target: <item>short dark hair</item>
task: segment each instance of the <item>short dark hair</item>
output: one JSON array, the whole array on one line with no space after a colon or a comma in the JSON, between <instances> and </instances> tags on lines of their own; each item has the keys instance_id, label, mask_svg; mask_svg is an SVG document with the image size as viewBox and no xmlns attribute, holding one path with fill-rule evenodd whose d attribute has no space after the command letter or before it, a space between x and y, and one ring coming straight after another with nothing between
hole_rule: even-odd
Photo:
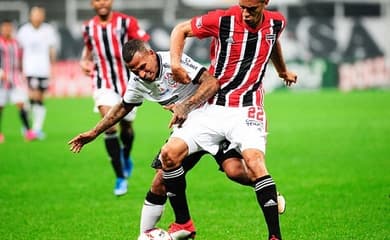
<instances>
[{"instance_id":1,"label":"short dark hair","mask_svg":"<svg viewBox=\"0 0 390 240\"><path fill-rule=\"evenodd\" d=\"M13 21L11 19L5 18L6 19L1 19L0 22L1 24L6 23L11 23L12 25Z\"/></svg>"},{"instance_id":2,"label":"short dark hair","mask_svg":"<svg viewBox=\"0 0 390 240\"><path fill-rule=\"evenodd\" d=\"M122 57L123 59L126 63L131 62L136 52L142 52L147 51L147 49L144 42L140 40L136 39L132 39L125 43L122 49Z\"/></svg>"}]
</instances>

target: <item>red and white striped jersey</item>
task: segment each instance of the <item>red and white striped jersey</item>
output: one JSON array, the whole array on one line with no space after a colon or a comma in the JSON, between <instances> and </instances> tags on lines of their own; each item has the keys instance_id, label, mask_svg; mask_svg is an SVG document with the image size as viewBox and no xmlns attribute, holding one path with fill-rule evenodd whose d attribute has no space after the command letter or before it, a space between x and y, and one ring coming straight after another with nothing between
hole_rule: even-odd
<instances>
[{"instance_id":1,"label":"red and white striped jersey","mask_svg":"<svg viewBox=\"0 0 390 240\"><path fill-rule=\"evenodd\" d=\"M21 54L22 54L20 46L16 40L17 39L7 39L3 37L0 37L0 67L4 72L5 77L7 81L0 81L0 87L4 88L8 88L17 86L21 86L21 79L20 66Z\"/></svg>"},{"instance_id":2,"label":"red and white striped jersey","mask_svg":"<svg viewBox=\"0 0 390 240\"><path fill-rule=\"evenodd\" d=\"M84 42L87 48L92 51L95 66L92 78L93 78L93 89L99 89L104 88L113 90L122 96L126 90L126 85L130 74L125 65L121 53L124 43L131 39L139 39L144 41L148 41L150 37L145 31L140 28L137 19L119 12L113 12L111 20L107 24L103 25L101 24L98 15L83 24L83 34Z\"/></svg>"},{"instance_id":3,"label":"red and white striped jersey","mask_svg":"<svg viewBox=\"0 0 390 240\"><path fill-rule=\"evenodd\" d=\"M263 106L263 102L264 92L262 87L262 83L267 65L274 45L286 25L286 21L283 15L278 12L264 10L263 21L256 29L251 28L243 21L240 6L235 6L225 10L217 10L201 16L194 17L191 22L193 35L199 38L213 37L210 53L211 63L209 71L219 80L221 88L211 102L218 105L233 107L256 106Z\"/></svg>"}]
</instances>

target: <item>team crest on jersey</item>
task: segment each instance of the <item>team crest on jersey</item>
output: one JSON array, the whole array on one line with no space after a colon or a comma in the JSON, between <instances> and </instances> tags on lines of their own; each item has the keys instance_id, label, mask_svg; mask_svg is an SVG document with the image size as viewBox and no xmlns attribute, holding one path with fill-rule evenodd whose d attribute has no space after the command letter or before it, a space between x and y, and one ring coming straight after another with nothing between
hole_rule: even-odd
<instances>
[{"instance_id":1,"label":"team crest on jersey","mask_svg":"<svg viewBox=\"0 0 390 240\"><path fill-rule=\"evenodd\" d=\"M275 42L276 38L276 34L266 34L266 39L269 44L270 45L272 46Z\"/></svg>"},{"instance_id":2,"label":"team crest on jersey","mask_svg":"<svg viewBox=\"0 0 390 240\"><path fill-rule=\"evenodd\" d=\"M166 80L169 86L169 87L174 88L176 88L177 84L177 83L178 82L174 81L173 76L173 74L168 72L168 74L167 72L164 76L164 80Z\"/></svg>"},{"instance_id":3,"label":"team crest on jersey","mask_svg":"<svg viewBox=\"0 0 390 240\"><path fill-rule=\"evenodd\" d=\"M197 17L195 21L195 25L198 29L202 27L202 17Z\"/></svg>"}]
</instances>

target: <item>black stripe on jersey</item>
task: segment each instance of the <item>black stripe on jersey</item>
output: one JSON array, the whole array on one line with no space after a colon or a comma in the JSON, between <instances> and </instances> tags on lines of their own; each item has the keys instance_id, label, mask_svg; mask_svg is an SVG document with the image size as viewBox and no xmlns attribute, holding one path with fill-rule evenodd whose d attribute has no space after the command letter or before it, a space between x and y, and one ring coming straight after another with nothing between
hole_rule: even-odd
<instances>
[{"instance_id":1,"label":"black stripe on jersey","mask_svg":"<svg viewBox=\"0 0 390 240\"><path fill-rule=\"evenodd\" d=\"M127 33L127 31L121 31L121 35L120 39L122 47L124 45L125 37L125 33ZM121 29L123 30L127 30L126 24L126 20L125 18L121 18Z\"/></svg>"},{"instance_id":2,"label":"black stripe on jersey","mask_svg":"<svg viewBox=\"0 0 390 240\"><path fill-rule=\"evenodd\" d=\"M278 36L282 28L282 21L278 20L275 20L274 22L274 26L272 27L273 29L274 34L276 34Z\"/></svg>"},{"instance_id":3,"label":"black stripe on jersey","mask_svg":"<svg viewBox=\"0 0 390 240\"><path fill-rule=\"evenodd\" d=\"M231 17L229 16L225 16L221 18L220 29L219 33L220 37L220 52L218 56L218 61L215 72L215 77L218 78L221 73L223 69L226 58L228 45L228 41L230 30L231 21Z\"/></svg>"},{"instance_id":4,"label":"black stripe on jersey","mask_svg":"<svg viewBox=\"0 0 390 240\"><path fill-rule=\"evenodd\" d=\"M226 103L226 94L235 89L242 83L251 66L253 60L256 52L256 48L258 43L258 34L256 33L252 33L248 32L248 34L247 39L243 41L246 42L244 55L242 59L246 59L246 61L242 61L240 65L239 70L237 74L232 81L224 87L219 90L218 93L218 97L216 103L218 105L222 105L223 107Z\"/></svg>"},{"instance_id":5,"label":"black stripe on jersey","mask_svg":"<svg viewBox=\"0 0 390 240\"><path fill-rule=\"evenodd\" d=\"M127 108L131 106L135 106L136 107L142 105L142 102L138 103L129 103L125 102L122 98L122 103L125 107L126 108Z\"/></svg>"},{"instance_id":6,"label":"black stripe on jersey","mask_svg":"<svg viewBox=\"0 0 390 240\"><path fill-rule=\"evenodd\" d=\"M109 63L110 67L111 76L113 85L114 85L115 92L119 93L117 85L117 81L114 65L112 58L113 58L110 51L110 44L108 39L107 30L106 28L102 28L102 34L106 57Z\"/></svg>"},{"instance_id":7,"label":"black stripe on jersey","mask_svg":"<svg viewBox=\"0 0 390 240\"><path fill-rule=\"evenodd\" d=\"M172 104L174 104L179 97L178 95L175 95L170 98L166 100L158 102L160 105L164 106Z\"/></svg>"}]
</instances>

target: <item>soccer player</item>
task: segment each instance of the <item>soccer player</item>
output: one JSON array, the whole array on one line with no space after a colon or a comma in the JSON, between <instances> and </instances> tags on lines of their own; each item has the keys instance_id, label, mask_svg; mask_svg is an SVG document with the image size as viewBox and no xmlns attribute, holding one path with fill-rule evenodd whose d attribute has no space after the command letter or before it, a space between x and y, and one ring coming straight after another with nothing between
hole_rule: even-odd
<instances>
[{"instance_id":1,"label":"soccer player","mask_svg":"<svg viewBox=\"0 0 390 240\"><path fill-rule=\"evenodd\" d=\"M36 134L31 130L28 118L28 113L25 108L25 104L28 99L27 94L23 87L23 82L21 78L21 50L17 40L13 37L14 27L12 21L8 20L2 20L0 28L0 143L4 142L5 138L1 131L1 121L3 108L9 99L11 103L14 103L17 107L19 111L19 115L22 123L24 136L27 141L30 141L36 139Z\"/></svg>"},{"instance_id":2,"label":"soccer player","mask_svg":"<svg viewBox=\"0 0 390 240\"><path fill-rule=\"evenodd\" d=\"M189 97L201 86L206 95L201 99L205 99L214 92L216 87L207 81L208 73L203 74L204 68L187 56L183 57L183 62L186 62L186 69L191 77L192 81L190 84L185 84L176 83L172 80L171 75L168 52L156 52L147 48L143 42L139 40L131 40L124 45L123 54L127 66L139 76L132 75L127 87L127 91L123 98L123 102L116 107L96 126L94 130L87 132L76 137L69 142L72 151L79 152L84 145L95 138L106 128L111 126L121 119L120 111L124 110L129 111L136 106L140 105L144 99L157 102L166 107L172 106L172 104L184 101L191 103ZM158 170L153 181L151 189L147 193L141 215L141 220L140 229L141 233L154 227L161 216L165 203L167 199L165 189L162 180L162 171ZM241 160L241 156L233 149L229 149L225 141L218 152L214 157L219 165L221 170L225 172L230 179L244 185L251 185L245 165ZM201 151L187 156L183 163L183 167L185 172L189 171L200 159L207 152ZM158 153L151 166L157 169L161 169L161 164ZM186 119L187 112L180 113L182 120ZM198 104L193 103L195 107ZM105 126L103 130L101 126Z\"/></svg>"},{"instance_id":3,"label":"soccer player","mask_svg":"<svg viewBox=\"0 0 390 240\"><path fill-rule=\"evenodd\" d=\"M121 56L122 45L130 39L139 39L144 41L148 41L150 37L145 31L140 28L137 19L119 12L112 11L113 0L91 0L91 5L97 15L83 24L83 34L85 46L83 50L80 62L81 67L84 73L92 77L93 81L93 97L95 104L95 109L103 117L107 114L111 107L118 103L126 90L126 84L130 75ZM118 138L116 125L105 130L104 142L106 150L110 158L112 166L116 176L114 190L114 194L118 196L123 195L127 193L127 182L126 178L131 176L133 163L130 155L134 137L134 132L131 126L136 114L135 109L119 122L120 130Z\"/></svg>"},{"instance_id":4,"label":"soccer player","mask_svg":"<svg viewBox=\"0 0 390 240\"><path fill-rule=\"evenodd\" d=\"M44 94L49 86L49 80L51 73L51 65L55 62L56 56L57 36L52 26L44 22L45 18L45 9L41 7L35 6L30 10L30 21L22 26L18 31L17 38L23 50L23 74L27 77L32 116L32 128L36 133L39 139L43 139L45 136L43 131L43 127L46 116L46 108L44 105Z\"/></svg>"},{"instance_id":5,"label":"soccer player","mask_svg":"<svg viewBox=\"0 0 390 240\"><path fill-rule=\"evenodd\" d=\"M171 67L174 78L177 82L186 83L189 79L180 59L183 52L186 37L212 38L212 43L210 55L211 61L210 72L219 80L220 88L214 98L204 108L201 114L196 114L197 110L192 111L194 117L187 119L183 127L174 132L161 150L161 159L163 163L163 177L166 188L176 219L170 232L190 230L191 221L186 200L185 190L186 184L181 163L183 158L189 154L203 149L214 155L218 149L218 142L225 138L237 146L245 161L249 171L253 174L251 178L258 203L263 213L268 229L268 239L282 239L280 228L277 203L277 193L276 186L266 167L265 161L266 129L266 118L263 105L264 95L262 84L267 63L271 60L279 75L289 87L298 80L296 74L287 70L282 54L282 49L278 39L286 25L286 20L280 12L272 12L265 9L270 0L239 0L237 5L225 10L215 10L204 15L195 17L176 26L171 33Z\"/></svg>"}]
</instances>

